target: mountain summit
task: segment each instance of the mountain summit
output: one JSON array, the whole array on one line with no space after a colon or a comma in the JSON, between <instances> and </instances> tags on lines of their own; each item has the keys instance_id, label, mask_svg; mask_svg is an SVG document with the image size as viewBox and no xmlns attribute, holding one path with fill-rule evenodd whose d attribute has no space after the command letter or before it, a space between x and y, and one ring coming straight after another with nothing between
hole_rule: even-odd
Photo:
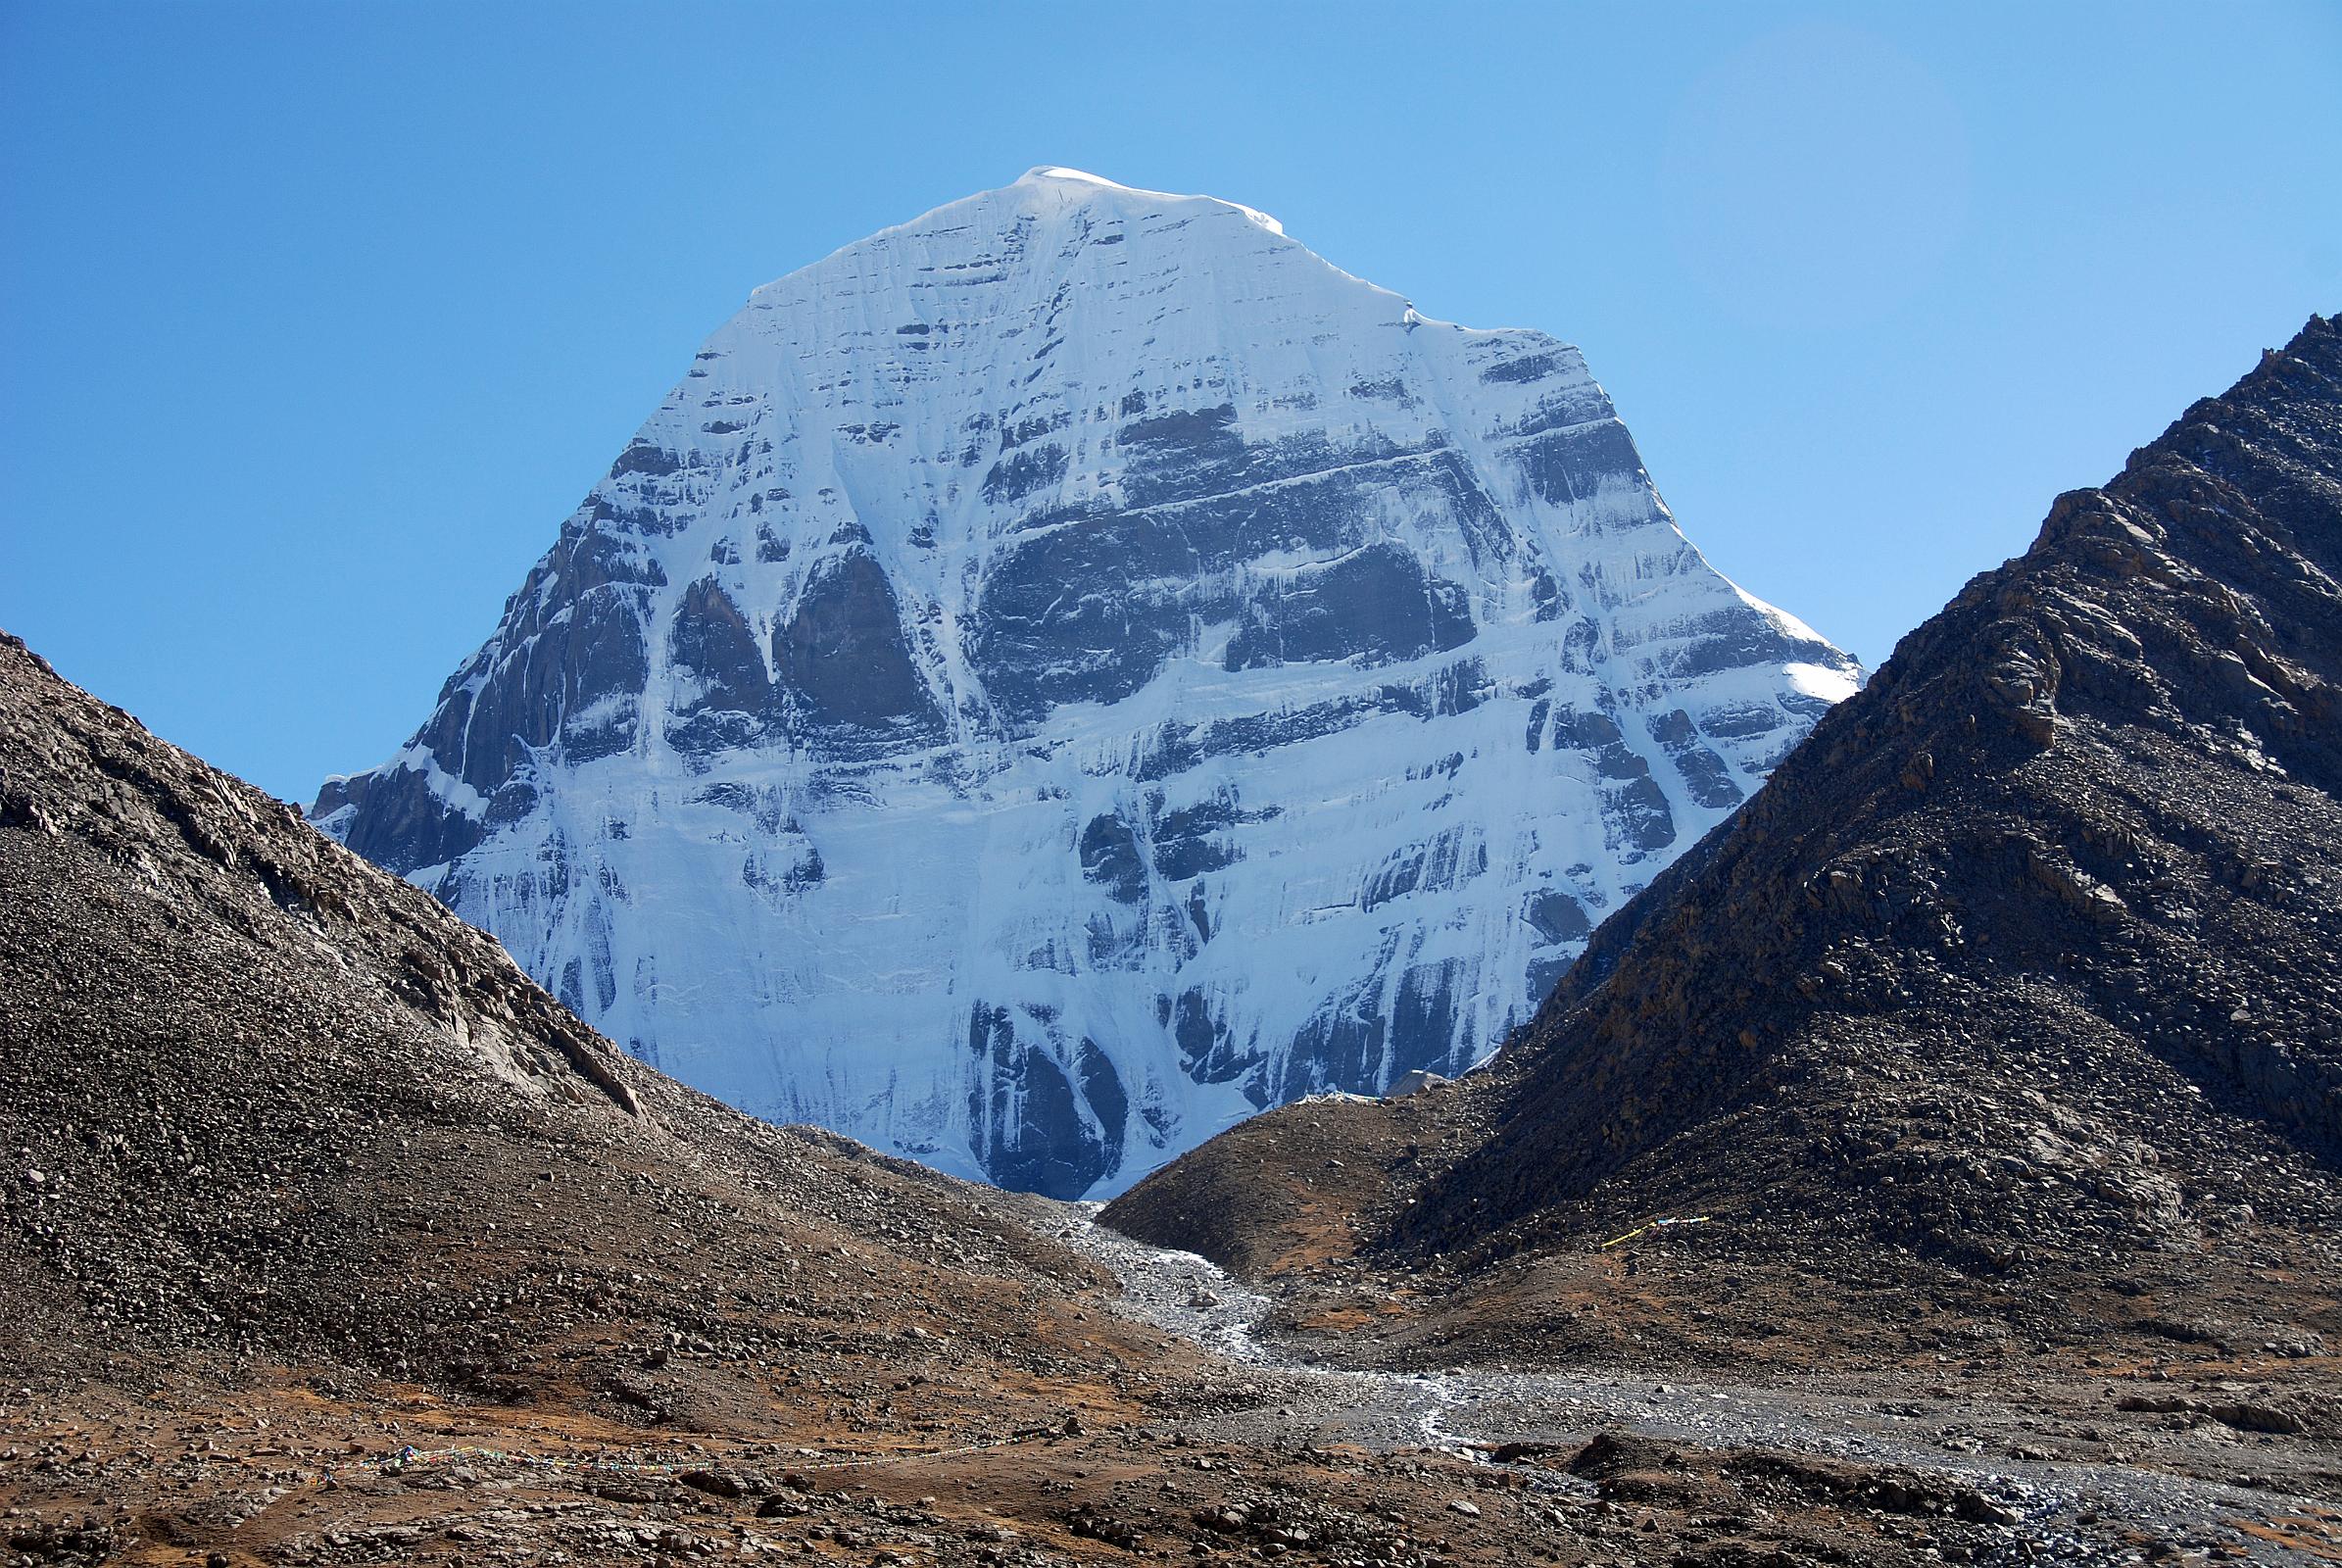
<instances>
[{"instance_id":1,"label":"mountain summit","mask_svg":"<svg viewBox=\"0 0 2342 1568\"><path fill-rule=\"evenodd\" d=\"M1455 327L1332 267L1252 209L1046 168L856 243L755 292L598 482L409 744L375 770L325 784L315 819L489 931L580 1015L665 1070L762 1116L819 1122L952 1171L1062 1196L1111 1192L1254 1109L1322 1090L1375 1091L1413 1068L1461 1069L1524 1020L1598 921L1734 808L1860 674L1850 658L1724 578L1683 538L1579 352L1537 332Z\"/></svg>"}]
</instances>

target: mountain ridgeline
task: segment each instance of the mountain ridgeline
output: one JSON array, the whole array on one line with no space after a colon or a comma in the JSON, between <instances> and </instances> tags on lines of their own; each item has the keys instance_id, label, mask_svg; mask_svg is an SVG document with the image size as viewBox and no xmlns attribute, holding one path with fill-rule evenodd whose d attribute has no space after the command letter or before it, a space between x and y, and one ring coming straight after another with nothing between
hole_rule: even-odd
<instances>
[{"instance_id":1,"label":"mountain ridgeline","mask_svg":"<svg viewBox=\"0 0 2342 1568\"><path fill-rule=\"evenodd\" d=\"M1600 921L1742 800L1860 673L1850 659L1723 578L1683 539L1578 352L1537 332L1464 330L1331 267L1252 210L1048 169L877 234L756 292L619 456L406 748L376 770L325 785L314 820L493 934L572 1010L648 1061L762 1117L821 1123L951 1171L1063 1197L1109 1192L1260 1107L1325 1090L1376 1091L1412 1069L1461 1070L1526 1020Z\"/></svg>"}]
</instances>

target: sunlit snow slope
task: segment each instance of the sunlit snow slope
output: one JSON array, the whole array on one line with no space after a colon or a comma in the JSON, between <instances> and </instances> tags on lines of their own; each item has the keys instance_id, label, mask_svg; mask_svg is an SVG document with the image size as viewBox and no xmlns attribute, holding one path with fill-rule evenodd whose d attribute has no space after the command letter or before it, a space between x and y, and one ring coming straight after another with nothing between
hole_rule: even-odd
<instances>
[{"instance_id":1,"label":"sunlit snow slope","mask_svg":"<svg viewBox=\"0 0 2342 1568\"><path fill-rule=\"evenodd\" d=\"M953 1171L1059 1195L1108 1194L1255 1108L1327 1088L1372 1091L1411 1068L1460 1069L1524 1018L1598 919L1732 808L1859 673L1850 659L1716 573L1680 534L1578 352L1538 333L1457 328L1330 266L1252 210L1045 169L846 248L755 293L621 454L407 747L375 771L325 785L315 815L353 847L435 891L594 1024L666 1070L761 1116L819 1122Z\"/></svg>"}]
</instances>

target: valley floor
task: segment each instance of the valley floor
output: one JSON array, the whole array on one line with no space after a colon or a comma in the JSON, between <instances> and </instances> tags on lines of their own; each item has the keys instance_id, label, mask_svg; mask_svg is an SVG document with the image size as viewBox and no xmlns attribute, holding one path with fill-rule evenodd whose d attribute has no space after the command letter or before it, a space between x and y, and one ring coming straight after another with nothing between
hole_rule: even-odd
<instances>
[{"instance_id":1,"label":"valley floor","mask_svg":"<svg viewBox=\"0 0 2342 1568\"><path fill-rule=\"evenodd\" d=\"M640 1347L584 1328L570 1363L630 1368L616 1384L546 1373L470 1395L263 1367L229 1387L124 1360L96 1379L0 1390L0 1524L10 1563L664 1563L766 1559L880 1566L962 1561L1012 1568L1148 1557L1276 1559L1346 1567L1483 1563L1638 1564L2303 1562L2342 1561L2342 1447L2317 1436L2253 1431L2257 1378L2230 1366L2120 1366L2020 1382L1995 1369L1955 1365L1730 1383L1708 1376L1377 1366L1361 1338L1269 1329L1273 1304L1193 1255L1148 1249L1095 1226L1084 1209L1033 1204L1029 1223L1108 1268L1122 1289L1093 1288L1076 1316L1029 1326L1037 1345L1060 1340L1064 1360L1009 1387L970 1379L912 1325L866 1324L790 1366L751 1364L714 1343Z\"/></svg>"},{"instance_id":2,"label":"valley floor","mask_svg":"<svg viewBox=\"0 0 2342 1568\"><path fill-rule=\"evenodd\" d=\"M1064 1235L1113 1270L1125 1287L1119 1309L1276 1374L1278 1401L1220 1421L1223 1434L1265 1446L1353 1444L1388 1452L1409 1447L1565 1472L1578 1481L1563 1495L1596 1503L1622 1491L1604 1471L1631 1460L1647 1473L1622 1490L1641 1497L1724 1500L1716 1483L1789 1476L1854 1503L1865 1491L1917 1521L1902 1539L1954 1560L2084 1562L2141 1560L2342 1560L2342 1444L2253 1428L2284 1422L2263 1399L2269 1378L2221 1364L2110 1365L2087 1377L1977 1378L1981 1364L1776 1378L1752 1384L1599 1372L1473 1368L1383 1369L1358 1365L1358 1340L1270 1329L1275 1303L1193 1253L1163 1251L1092 1225ZM2291 1366L2286 1381L2331 1374L2329 1367ZM1605 1433L1617 1458L1586 1452Z\"/></svg>"}]
</instances>

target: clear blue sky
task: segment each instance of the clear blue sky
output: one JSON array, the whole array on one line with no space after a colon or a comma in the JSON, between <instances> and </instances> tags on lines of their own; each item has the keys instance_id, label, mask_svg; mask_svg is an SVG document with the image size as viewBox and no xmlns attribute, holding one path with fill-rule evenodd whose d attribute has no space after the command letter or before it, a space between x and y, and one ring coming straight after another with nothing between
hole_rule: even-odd
<instances>
[{"instance_id":1,"label":"clear blue sky","mask_svg":"<svg viewBox=\"0 0 2342 1568\"><path fill-rule=\"evenodd\" d=\"M876 228L1047 162L1259 206L1330 259L1448 320L1544 328L1584 346L1686 530L1725 570L1874 663L1973 573L2025 547L2055 491L2102 480L2194 398L2221 388L2315 311L2342 310L2342 9L2332 5L1683 6L954 5L0 4L0 623L160 732L278 794L307 801L322 774L371 765L403 741L573 506L749 289Z\"/></svg>"}]
</instances>

